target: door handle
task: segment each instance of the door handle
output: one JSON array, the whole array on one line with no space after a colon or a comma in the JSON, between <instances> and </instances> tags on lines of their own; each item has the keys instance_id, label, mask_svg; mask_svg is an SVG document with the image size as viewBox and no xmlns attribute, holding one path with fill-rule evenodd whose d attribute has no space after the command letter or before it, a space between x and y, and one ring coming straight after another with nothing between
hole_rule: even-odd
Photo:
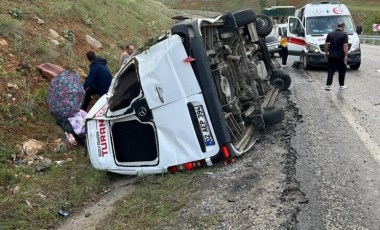
<instances>
[{"instance_id":1,"label":"door handle","mask_svg":"<svg viewBox=\"0 0 380 230\"><path fill-rule=\"evenodd\" d=\"M156 85L156 90L160 99L161 102L164 103L163 93L163 89L157 84Z\"/></svg>"}]
</instances>

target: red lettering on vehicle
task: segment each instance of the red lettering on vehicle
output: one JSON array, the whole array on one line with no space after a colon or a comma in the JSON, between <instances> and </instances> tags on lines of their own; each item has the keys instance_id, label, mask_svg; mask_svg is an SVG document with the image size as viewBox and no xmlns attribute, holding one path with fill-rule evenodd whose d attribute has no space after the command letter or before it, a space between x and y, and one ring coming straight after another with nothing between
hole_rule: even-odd
<instances>
[{"instance_id":1,"label":"red lettering on vehicle","mask_svg":"<svg viewBox=\"0 0 380 230\"><path fill-rule=\"evenodd\" d=\"M107 149L108 151L107 144L105 141L103 144L102 142L102 150L101 148L102 152L102 153L103 158L105 154L109 154L108 153Z\"/></svg>"},{"instance_id":2,"label":"red lettering on vehicle","mask_svg":"<svg viewBox=\"0 0 380 230\"><path fill-rule=\"evenodd\" d=\"M104 127L100 128L100 134L106 134L106 129L107 128Z\"/></svg>"},{"instance_id":3,"label":"red lettering on vehicle","mask_svg":"<svg viewBox=\"0 0 380 230\"><path fill-rule=\"evenodd\" d=\"M99 120L99 134L100 140L98 146L99 149L101 149L101 152L100 157L104 157L107 153L108 154L107 142L107 138L106 137L107 133L106 124L104 120Z\"/></svg>"}]
</instances>

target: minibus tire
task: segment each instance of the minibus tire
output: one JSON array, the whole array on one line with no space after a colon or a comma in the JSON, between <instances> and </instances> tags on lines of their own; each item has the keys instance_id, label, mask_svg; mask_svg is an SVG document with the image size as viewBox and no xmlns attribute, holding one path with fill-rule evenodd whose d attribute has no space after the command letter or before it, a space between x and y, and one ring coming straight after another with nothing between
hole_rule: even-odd
<instances>
[{"instance_id":1,"label":"minibus tire","mask_svg":"<svg viewBox=\"0 0 380 230\"><path fill-rule=\"evenodd\" d=\"M284 120L285 116L285 112L283 108L282 107L274 106L268 106L270 107L266 107L262 110L264 110L263 115L264 123L266 127L276 124Z\"/></svg>"},{"instance_id":2,"label":"minibus tire","mask_svg":"<svg viewBox=\"0 0 380 230\"><path fill-rule=\"evenodd\" d=\"M278 85L279 86L279 90L282 91L286 90L290 87L291 83L291 79L289 75L289 74L282 70L276 70L276 69L272 71L272 74L270 78L270 82L275 85L276 85L278 84L274 81L277 79L279 79L283 82L282 83L281 85Z\"/></svg>"},{"instance_id":3,"label":"minibus tire","mask_svg":"<svg viewBox=\"0 0 380 230\"><path fill-rule=\"evenodd\" d=\"M273 26L273 24L270 18L271 17L265 16L267 15L263 15L259 14L261 15L257 15L256 27L257 33L260 37L265 37L271 33Z\"/></svg>"},{"instance_id":4,"label":"minibus tire","mask_svg":"<svg viewBox=\"0 0 380 230\"><path fill-rule=\"evenodd\" d=\"M238 27L247 25L247 24L256 22L257 18L255 12L251 9L246 9L244 10L238 11L233 13L233 15L235 19L235 21Z\"/></svg>"}]
</instances>

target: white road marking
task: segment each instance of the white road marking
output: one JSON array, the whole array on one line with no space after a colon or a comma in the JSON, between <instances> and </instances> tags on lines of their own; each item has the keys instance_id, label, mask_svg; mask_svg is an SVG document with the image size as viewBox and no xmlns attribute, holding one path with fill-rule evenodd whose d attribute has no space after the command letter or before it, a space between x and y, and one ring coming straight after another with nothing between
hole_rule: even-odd
<instances>
[{"instance_id":1,"label":"white road marking","mask_svg":"<svg viewBox=\"0 0 380 230\"><path fill-rule=\"evenodd\" d=\"M357 121L356 123L355 117L350 111L350 110L347 105L347 103L344 103L345 99L338 99L338 95L341 93L336 94L332 92L331 94L331 98L335 105L340 111L347 121L355 131L358 136L360 139L365 145L365 146L370 153L380 166L380 147L373 141L372 140L370 135ZM319 81L315 81L320 87L323 91L324 86ZM308 74L315 76L313 72L308 72ZM340 92L344 94L344 91ZM329 91L325 92L328 93Z\"/></svg>"}]
</instances>

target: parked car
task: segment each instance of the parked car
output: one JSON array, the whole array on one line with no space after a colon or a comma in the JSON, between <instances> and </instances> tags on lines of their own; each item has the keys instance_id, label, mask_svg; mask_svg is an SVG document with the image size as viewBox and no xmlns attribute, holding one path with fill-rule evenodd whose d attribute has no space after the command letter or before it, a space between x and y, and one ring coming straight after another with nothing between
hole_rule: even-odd
<instances>
[{"instance_id":1,"label":"parked car","mask_svg":"<svg viewBox=\"0 0 380 230\"><path fill-rule=\"evenodd\" d=\"M279 46L279 41L276 36L272 35L269 35L265 37L265 41L268 49L268 51L272 58L273 57L274 57L277 52L280 55L281 48Z\"/></svg>"},{"instance_id":2,"label":"parked car","mask_svg":"<svg viewBox=\"0 0 380 230\"><path fill-rule=\"evenodd\" d=\"M279 90L286 90L291 84L290 77L284 71L274 69L264 40L271 30L270 20L264 16L256 15L251 9L224 14L214 18L185 19L177 22L171 29L170 33L164 35L152 43L135 52L116 74L107 94L100 98L89 112L86 120L87 134L87 148L92 164L95 168L122 174L151 174L193 169L231 161L251 149L259 133L264 131L266 126L279 122L284 118L284 108L271 106Z\"/></svg>"},{"instance_id":3,"label":"parked car","mask_svg":"<svg viewBox=\"0 0 380 230\"><path fill-rule=\"evenodd\" d=\"M271 31L270 35L274 35L279 41L283 35L287 36L287 30L288 24L286 23L284 24L274 24L273 26L272 33Z\"/></svg>"}]
</instances>

